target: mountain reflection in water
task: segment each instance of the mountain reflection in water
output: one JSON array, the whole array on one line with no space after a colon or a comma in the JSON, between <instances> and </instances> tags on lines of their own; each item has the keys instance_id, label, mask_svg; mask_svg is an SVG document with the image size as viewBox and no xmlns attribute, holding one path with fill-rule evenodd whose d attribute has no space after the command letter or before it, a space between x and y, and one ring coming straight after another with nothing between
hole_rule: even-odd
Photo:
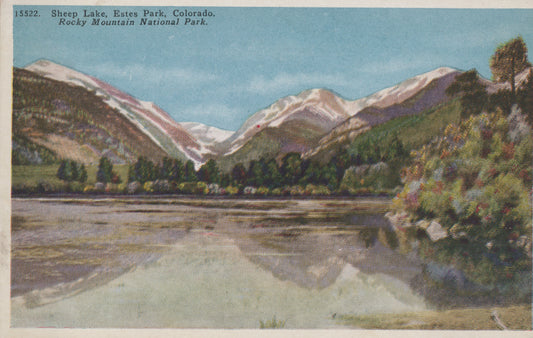
<instances>
[{"instance_id":1,"label":"mountain reflection in water","mask_svg":"<svg viewBox=\"0 0 533 338\"><path fill-rule=\"evenodd\" d=\"M380 273L388 275L408 283L417 275L421 273L422 265L415 257L401 255L380 243L378 239L379 228L384 232L390 231L388 221L380 214L354 214L349 217L349 223L342 226L331 226L326 228L319 226L298 226L284 227L281 221L267 228L253 223L248 231L238 230L228 232L244 255L252 262L271 272L278 279L291 281L302 287L309 288L323 288L333 284L347 263L362 272L371 274Z\"/></svg>"},{"instance_id":2,"label":"mountain reflection in water","mask_svg":"<svg viewBox=\"0 0 533 338\"><path fill-rule=\"evenodd\" d=\"M382 313L420 310L426 308L424 300L409 288L410 282L421 270L420 263L396 252L382 244L389 227L382 216L388 203L382 200L229 200L120 198L102 200L14 199L12 206L12 274L11 323L13 327L53 326L58 327L152 327L254 328L260 320L271 319L275 314L293 328L332 327L338 325L331 316L336 313Z\"/></svg>"}]
</instances>

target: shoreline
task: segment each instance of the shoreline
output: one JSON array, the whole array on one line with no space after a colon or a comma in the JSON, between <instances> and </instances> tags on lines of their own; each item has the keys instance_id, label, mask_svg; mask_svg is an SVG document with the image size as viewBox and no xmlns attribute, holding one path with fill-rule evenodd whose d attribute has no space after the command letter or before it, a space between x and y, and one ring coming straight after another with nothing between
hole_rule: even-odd
<instances>
[{"instance_id":1,"label":"shoreline","mask_svg":"<svg viewBox=\"0 0 533 338\"><path fill-rule=\"evenodd\" d=\"M433 310L416 312L381 314L375 314L358 316L354 315L343 315L339 316L338 323L352 328L367 329L437 330L503 330L503 328L497 324L498 319L509 330L532 330L531 312L532 308L531 304L515 304L517 305L497 306L488 306L443 310Z\"/></svg>"},{"instance_id":2,"label":"shoreline","mask_svg":"<svg viewBox=\"0 0 533 338\"><path fill-rule=\"evenodd\" d=\"M182 194L175 194L171 193L167 194L122 194L118 193L98 194L76 193L63 193L25 194L11 193L11 199L26 199L55 198L59 199L66 198L91 199L108 199L112 198L121 199L155 199L153 198L163 199L168 198L201 200L199 199L214 200L226 199L231 200L333 200L374 199L387 200L392 201L393 196L388 194L348 195L303 195L283 196L261 195L220 195Z\"/></svg>"}]
</instances>

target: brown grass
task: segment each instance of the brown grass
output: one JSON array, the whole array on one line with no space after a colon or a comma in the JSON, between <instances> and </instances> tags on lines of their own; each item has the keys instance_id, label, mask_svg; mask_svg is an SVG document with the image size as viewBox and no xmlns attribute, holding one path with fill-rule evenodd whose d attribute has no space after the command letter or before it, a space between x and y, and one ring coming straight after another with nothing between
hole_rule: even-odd
<instances>
[{"instance_id":1,"label":"brown grass","mask_svg":"<svg viewBox=\"0 0 533 338\"><path fill-rule=\"evenodd\" d=\"M345 325L366 329L413 329L417 330L422 329L449 330L500 330L491 316L494 309L503 323L510 330L532 330L532 316L531 305L517 305L515 306L486 308L479 308L457 309L442 311L427 311L414 313L396 314L384 314L359 316L345 315L340 317L340 322Z\"/></svg>"}]
</instances>

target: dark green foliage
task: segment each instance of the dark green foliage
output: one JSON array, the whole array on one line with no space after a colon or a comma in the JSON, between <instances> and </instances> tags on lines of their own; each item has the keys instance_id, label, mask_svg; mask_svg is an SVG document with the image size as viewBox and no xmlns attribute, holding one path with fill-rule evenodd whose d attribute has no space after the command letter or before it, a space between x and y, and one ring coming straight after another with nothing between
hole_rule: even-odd
<instances>
[{"instance_id":1,"label":"dark green foliage","mask_svg":"<svg viewBox=\"0 0 533 338\"><path fill-rule=\"evenodd\" d=\"M108 158L104 157L101 157L99 163L98 169L96 174L97 182L108 183L112 182L113 180L115 176L118 177L113 171L113 165ZM119 183L117 182L113 182L114 183Z\"/></svg>"},{"instance_id":2,"label":"dark green foliage","mask_svg":"<svg viewBox=\"0 0 533 338\"><path fill-rule=\"evenodd\" d=\"M88 176L86 168L84 164L82 164L78 172L78 181L84 183L87 181Z\"/></svg>"},{"instance_id":3,"label":"dark green foliage","mask_svg":"<svg viewBox=\"0 0 533 338\"><path fill-rule=\"evenodd\" d=\"M311 184L315 184L319 182L322 174L321 166L318 162L314 161L311 161L305 170L305 171L300 181L300 183L304 185Z\"/></svg>"},{"instance_id":4,"label":"dark green foliage","mask_svg":"<svg viewBox=\"0 0 533 338\"><path fill-rule=\"evenodd\" d=\"M76 180L79 178L79 174L78 165L75 161L71 160L69 161L68 161L70 165L69 165L71 173L70 172L72 180Z\"/></svg>"},{"instance_id":5,"label":"dark green foliage","mask_svg":"<svg viewBox=\"0 0 533 338\"><path fill-rule=\"evenodd\" d=\"M527 47L521 36L510 40L498 46L495 52L490 59L490 68L493 75L493 79L497 82L509 82L511 85L511 94L514 98L516 92L515 85L515 76L522 71L532 65L528 62L527 55Z\"/></svg>"},{"instance_id":6,"label":"dark green foliage","mask_svg":"<svg viewBox=\"0 0 533 338\"><path fill-rule=\"evenodd\" d=\"M446 90L446 94L450 96L459 95L461 104L463 109L463 117L481 113L487 104L488 96L486 90L485 85L480 82L477 70L473 69L456 76L455 80Z\"/></svg>"},{"instance_id":7,"label":"dark green foliage","mask_svg":"<svg viewBox=\"0 0 533 338\"><path fill-rule=\"evenodd\" d=\"M63 180L67 180L67 176L68 177L70 178L70 174L67 170L68 168L66 167L70 165L68 161L64 160L62 160L59 167L56 175L59 179Z\"/></svg>"},{"instance_id":8,"label":"dark green foliage","mask_svg":"<svg viewBox=\"0 0 533 338\"><path fill-rule=\"evenodd\" d=\"M35 143L31 141L26 137L22 135L17 135L16 136L14 132L12 142L12 165L44 164L48 164L57 163L57 157L55 153L46 148Z\"/></svg>"},{"instance_id":9,"label":"dark green foliage","mask_svg":"<svg viewBox=\"0 0 533 338\"><path fill-rule=\"evenodd\" d=\"M256 187L263 186L265 182L265 175L266 167L264 162L261 158L259 161L253 160L250 162L248 171L247 176L247 185L254 186Z\"/></svg>"},{"instance_id":10,"label":"dark green foliage","mask_svg":"<svg viewBox=\"0 0 533 338\"><path fill-rule=\"evenodd\" d=\"M241 163L237 163L233 168L231 173L231 177L235 185L245 185L247 177L246 170L243 164Z\"/></svg>"},{"instance_id":11,"label":"dark green foliage","mask_svg":"<svg viewBox=\"0 0 533 338\"><path fill-rule=\"evenodd\" d=\"M281 186L282 182L282 177L278 166L275 160L274 159L270 159L265 162L265 175L264 182L265 186L269 187L270 188L277 188Z\"/></svg>"},{"instance_id":12,"label":"dark green foliage","mask_svg":"<svg viewBox=\"0 0 533 338\"><path fill-rule=\"evenodd\" d=\"M57 177L62 180L68 182L76 181L81 182L86 182L87 178L87 172L85 167L83 164L79 164L73 160L62 160L56 174Z\"/></svg>"},{"instance_id":13,"label":"dark green foliage","mask_svg":"<svg viewBox=\"0 0 533 338\"><path fill-rule=\"evenodd\" d=\"M209 183L219 183L220 179L220 171L217 165L215 160L211 159L201 166L197 174L198 179L201 181Z\"/></svg>"},{"instance_id":14,"label":"dark green foliage","mask_svg":"<svg viewBox=\"0 0 533 338\"><path fill-rule=\"evenodd\" d=\"M153 179L155 178L160 179L177 182L181 182L183 178L184 167L182 162L178 159L173 159L166 157L164 157L162 162L158 169L158 174L149 176Z\"/></svg>"},{"instance_id":15,"label":"dark green foliage","mask_svg":"<svg viewBox=\"0 0 533 338\"><path fill-rule=\"evenodd\" d=\"M513 96L512 91L507 89L501 89L489 97L489 110L494 111L498 108L507 114L511 112L512 106L516 103L520 107L522 111L526 113L530 122L533 121L532 117L533 107L533 71L531 71L527 79L516 91L515 97Z\"/></svg>"},{"instance_id":16,"label":"dark green foliage","mask_svg":"<svg viewBox=\"0 0 533 338\"><path fill-rule=\"evenodd\" d=\"M334 190L338 188L338 183L339 183L336 165L333 161L332 163L328 164L330 165L323 166L320 175L319 184L326 185L329 189Z\"/></svg>"},{"instance_id":17,"label":"dark green foliage","mask_svg":"<svg viewBox=\"0 0 533 338\"><path fill-rule=\"evenodd\" d=\"M352 163L352 159L350 155L347 150L348 149L342 148L337 152L337 154L333 156L332 161L335 167L336 173L336 179L339 183L340 181L344 175L345 170L349 168Z\"/></svg>"},{"instance_id":18,"label":"dark green foliage","mask_svg":"<svg viewBox=\"0 0 533 338\"><path fill-rule=\"evenodd\" d=\"M231 185L232 183L232 179L230 175L228 174L221 174L220 179L220 184L222 187L226 187Z\"/></svg>"},{"instance_id":19,"label":"dark green foliage","mask_svg":"<svg viewBox=\"0 0 533 338\"><path fill-rule=\"evenodd\" d=\"M302 174L302 170L301 166L302 162L301 157L299 153L293 153L289 153L284 156L282 160L282 164L280 168L280 172L282 177L283 183L286 185L293 185L297 184L300 179Z\"/></svg>"},{"instance_id":20,"label":"dark green foliage","mask_svg":"<svg viewBox=\"0 0 533 338\"><path fill-rule=\"evenodd\" d=\"M510 113L513 102L512 94L510 90L501 89L495 93L489 96L488 107L490 111L494 111L498 108L507 114Z\"/></svg>"},{"instance_id":21,"label":"dark green foliage","mask_svg":"<svg viewBox=\"0 0 533 338\"><path fill-rule=\"evenodd\" d=\"M194 163L190 160L188 160L185 165L184 169L183 178L183 182L197 182L198 180L195 168L194 167Z\"/></svg>"},{"instance_id":22,"label":"dark green foliage","mask_svg":"<svg viewBox=\"0 0 533 338\"><path fill-rule=\"evenodd\" d=\"M172 159L172 163L170 173L168 179L172 181L179 182L181 182L182 178L184 174L184 167L183 162L177 159Z\"/></svg>"},{"instance_id":23,"label":"dark green foliage","mask_svg":"<svg viewBox=\"0 0 533 338\"><path fill-rule=\"evenodd\" d=\"M322 165L318 162L314 161L302 161L301 169L303 172L301 179L298 182L299 185L305 186L309 184L316 185L320 185L327 186L331 190L337 190L339 181L337 167L335 161L333 161L326 165Z\"/></svg>"},{"instance_id":24,"label":"dark green foliage","mask_svg":"<svg viewBox=\"0 0 533 338\"><path fill-rule=\"evenodd\" d=\"M152 181L156 179L156 168L153 162L142 156L138 158L138 159L134 166L129 168L128 178L130 182L137 181L141 183L144 183L148 181Z\"/></svg>"},{"instance_id":25,"label":"dark green foliage","mask_svg":"<svg viewBox=\"0 0 533 338\"><path fill-rule=\"evenodd\" d=\"M170 177L172 172L172 161L170 158L166 157L164 157L162 161L162 163L159 169L158 177L162 179L167 179L167 181Z\"/></svg>"},{"instance_id":26,"label":"dark green foliage","mask_svg":"<svg viewBox=\"0 0 533 338\"><path fill-rule=\"evenodd\" d=\"M343 155L341 165L345 165L349 158L349 163L354 165L373 164L380 162L395 162L404 160L408 155L409 153L396 133L391 133L386 131L382 133L366 133L356 138L348 148L347 152Z\"/></svg>"}]
</instances>

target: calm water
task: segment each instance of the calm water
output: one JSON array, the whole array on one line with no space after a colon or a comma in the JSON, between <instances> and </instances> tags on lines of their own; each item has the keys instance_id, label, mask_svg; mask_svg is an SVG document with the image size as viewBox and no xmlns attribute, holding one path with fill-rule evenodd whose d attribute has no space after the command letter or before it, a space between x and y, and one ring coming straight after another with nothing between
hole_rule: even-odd
<instances>
[{"instance_id":1,"label":"calm water","mask_svg":"<svg viewBox=\"0 0 533 338\"><path fill-rule=\"evenodd\" d=\"M13 327L86 327L259 328L259 322L274 318L286 321L285 328L322 328L339 327L336 318L342 314L363 314L419 311L427 308L423 298L410 289L409 284L422 270L418 260L398 254L382 244L388 226L382 216L386 208L384 200L220 200L148 198L144 199L67 200L55 199L12 199L12 240L11 319Z\"/></svg>"}]
</instances>

